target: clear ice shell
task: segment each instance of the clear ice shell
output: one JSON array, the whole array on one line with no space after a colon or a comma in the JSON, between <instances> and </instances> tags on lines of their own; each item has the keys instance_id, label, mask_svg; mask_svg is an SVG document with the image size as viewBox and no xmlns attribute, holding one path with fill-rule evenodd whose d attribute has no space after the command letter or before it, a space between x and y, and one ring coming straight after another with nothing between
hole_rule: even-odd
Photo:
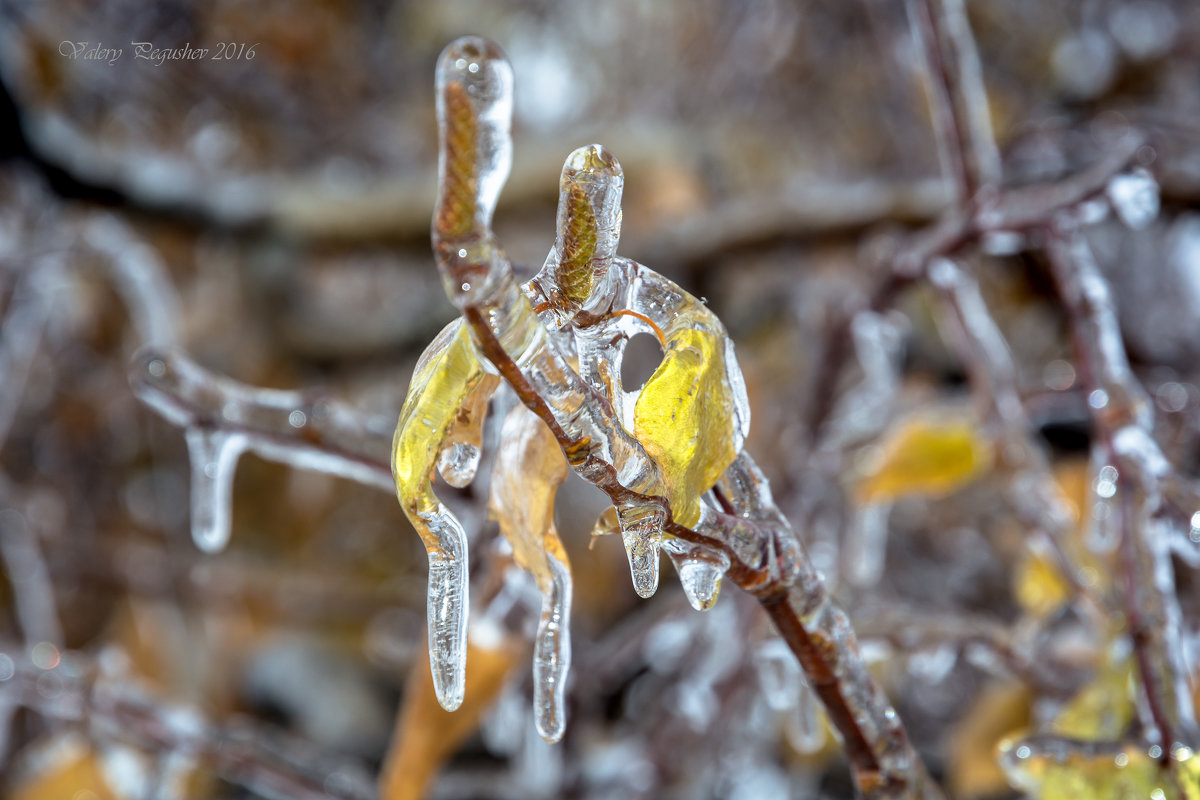
<instances>
[{"instance_id":1,"label":"clear ice shell","mask_svg":"<svg viewBox=\"0 0 1200 800\"><path fill-rule=\"evenodd\" d=\"M722 578L730 565L728 556L721 552L677 539L669 539L663 542L663 547L677 570L682 588L691 606L698 611L707 611L716 604L720 591Z\"/></svg>"},{"instance_id":2,"label":"clear ice shell","mask_svg":"<svg viewBox=\"0 0 1200 800\"><path fill-rule=\"evenodd\" d=\"M437 546L428 549L427 623L430 661L433 683L439 704L448 711L454 711L461 705L464 697L467 642L467 612L469 600L469 584L467 574L467 538L464 530L453 514L439 504L434 512L420 514L437 540Z\"/></svg>"},{"instance_id":3,"label":"clear ice shell","mask_svg":"<svg viewBox=\"0 0 1200 800\"><path fill-rule=\"evenodd\" d=\"M565 730L565 688L571 660L570 627L570 611L572 600L572 581L569 568L551 554L548 558L554 577L552 591L544 595L539 623L534 645L533 674L535 724L539 734L545 741L552 743L559 741Z\"/></svg>"},{"instance_id":4,"label":"clear ice shell","mask_svg":"<svg viewBox=\"0 0 1200 800\"><path fill-rule=\"evenodd\" d=\"M232 485L238 459L248 446L246 435L211 428L191 427L186 430L186 438L191 465L191 529L194 542L202 550L209 553L219 552L228 544L231 531Z\"/></svg>"},{"instance_id":5,"label":"clear ice shell","mask_svg":"<svg viewBox=\"0 0 1200 800\"><path fill-rule=\"evenodd\" d=\"M642 598L652 597L657 589L660 577L659 554L665 515L661 507L656 505L623 505L616 508L635 592Z\"/></svg>"}]
</instances>

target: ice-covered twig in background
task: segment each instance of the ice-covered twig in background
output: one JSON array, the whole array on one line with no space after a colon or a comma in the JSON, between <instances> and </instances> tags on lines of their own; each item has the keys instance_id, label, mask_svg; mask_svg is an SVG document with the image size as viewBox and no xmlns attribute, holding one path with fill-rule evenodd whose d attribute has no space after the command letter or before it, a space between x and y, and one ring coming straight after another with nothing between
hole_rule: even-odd
<instances>
[{"instance_id":1,"label":"ice-covered twig in background","mask_svg":"<svg viewBox=\"0 0 1200 800\"><path fill-rule=\"evenodd\" d=\"M46 718L76 723L86 720L88 733L96 741L130 744L157 752L185 754L223 778L267 800L375 800L374 785L361 764L321 751L299 739L266 730L246 720L222 726L205 718L196 708L163 704L122 676L105 676L103 663L78 652L65 652L51 665L36 665L12 643L0 643L0 655L12 660L13 674L5 683L4 691ZM55 691L44 690L50 675Z\"/></svg>"},{"instance_id":2,"label":"ice-covered twig in background","mask_svg":"<svg viewBox=\"0 0 1200 800\"><path fill-rule=\"evenodd\" d=\"M1161 747L1165 765L1177 763L1172 754L1182 746L1189 754L1200 744L1186 659L1181 640L1181 618L1170 553L1172 538L1159 528L1163 508L1162 490L1173 469L1153 439L1153 411L1148 396L1130 369L1108 283L1100 273L1089 248L1074 219L1064 215L1047 234L1047 254L1066 316L1091 414L1094 444L1102 462L1116 470L1112 490L1103 494L1120 496L1111 513L1118 514L1120 535L1118 552L1122 571L1120 590L1149 718L1146 736Z\"/></svg>"},{"instance_id":3,"label":"ice-covered twig in background","mask_svg":"<svg viewBox=\"0 0 1200 800\"><path fill-rule=\"evenodd\" d=\"M890 703L866 669L846 615L832 601L794 534L775 508L763 476L744 454L722 480L721 491L729 506L722 512L704 504L694 529L679 524L661 494L663 483L656 464L618 421L610 404L578 376L536 317L490 229L491 212L508 169L508 116L511 112L511 72L499 48L483 39L468 38L451 44L440 58L438 72L442 176L434 228L434 245L447 294L463 314L477 346L524 403L549 427L575 471L606 493L616 508L632 511L641 519L652 517L665 533L724 552L731 562L729 577L761 601L800 662L843 740L859 790L869 798L939 796Z\"/></svg>"},{"instance_id":4,"label":"ice-covered twig in background","mask_svg":"<svg viewBox=\"0 0 1200 800\"><path fill-rule=\"evenodd\" d=\"M981 187L999 182L1001 174L1000 158L994 137L978 53L969 25L963 0L908 0L909 19L925 66L923 73L929 97L935 135L944 170L953 179L959 205L969 202Z\"/></svg>"},{"instance_id":5,"label":"ice-covered twig in background","mask_svg":"<svg viewBox=\"0 0 1200 800\"><path fill-rule=\"evenodd\" d=\"M267 389L243 384L204 369L178 351L144 349L135 356L128 375L135 394L170 423L185 429L192 458L192 534L198 546L209 552L224 548L230 533L230 495L237 458L245 451L298 468L324 472L391 492L393 485L387 455L391 440L382 423L377 427L361 413L320 393Z\"/></svg>"},{"instance_id":6,"label":"ice-covered twig in background","mask_svg":"<svg viewBox=\"0 0 1200 800\"><path fill-rule=\"evenodd\" d=\"M142 346L172 347L177 344L177 328L181 317L179 297L158 254L114 215L104 214L86 221L81 230L81 242L97 251L105 260L114 285L126 306Z\"/></svg>"}]
</instances>

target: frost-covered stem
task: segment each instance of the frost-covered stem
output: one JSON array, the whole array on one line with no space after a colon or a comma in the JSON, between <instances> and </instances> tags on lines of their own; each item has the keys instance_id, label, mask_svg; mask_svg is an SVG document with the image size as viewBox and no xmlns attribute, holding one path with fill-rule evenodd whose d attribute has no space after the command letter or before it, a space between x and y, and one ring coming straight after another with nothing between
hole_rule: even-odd
<instances>
[{"instance_id":1,"label":"frost-covered stem","mask_svg":"<svg viewBox=\"0 0 1200 800\"><path fill-rule=\"evenodd\" d=\"M1001 174L999 153L994 139L980 62L962 0L908 0L909 15L925 67L924 74L929 97L934 129L944 169L954 181L960 204L969 201L982 186L997 183Z\"/></svg>"},{"instance_id":2,"label":"frost-covered stem","mask_svg":"<svg viewBox=\"0 0 1200 800\"><path fill-rule=\"evenodd\" d=\"M389 457L392 434L384 429L383 420L377 428L360 411L320 393L263 388L241 383L203 368L178 350L143 349L136 354L129 368L129 379L136 395L169 422L185 429L209 429L247 438L247 449L267 459L340 476L394 493Z\"/></svg>"},{"instance_id":3,"label":"frost-covered stem","mask_svg":"<svg viewBox=\"0 0 1200 800\"><path fill-rule=\"evenodd\" d=\"M1025 477L1010 480L1009 493L1016 513L1023 523L1044 531L1060 569L1095 620L1103 620L1107 615L1105 609L1081 577L1074 561L1067 556L1062 539L1071 524L1071 516L1055 486L1055 481L1044 451L1029 438L1033 428L1022 403L1010 349L983 299L977 281L949 260L938 258L930 266L930 279L944 309L943 320L952 345L966 369L973 393L984 408L984 417L998 443L998 460L1012 475Z\"/></svg>"},{"instance_id":4,"label":"frost-covered stem","mask_svg":"<svg viewBox=\"0 0 1200 800\"><path fill-rule=\"evenodd\" d=\"M1161 486L1171 470L1152 438L1153 415L1149 399L1130 369L1107 281L1102 277L1087 244L1070 219L1063 218L1047 234L1047 250L1051 268L1065 312L1084 387L1089 393L1093 435L1107 463L1117 466L1121 535L1119 553L1122 575L1121 597L1138 668L1153 727L1150 738L1163 745L1164 764L1173 765L1170 755L1176 743L1194 748L1200 743L1178 628L1179 612L1168 545L1159 532L1151 529L1151 520L1161 507Z\"/></svg>"},{"instance_id":5,"label":"frost-covered stem","mask_svg":"<svg viewBox=\"0 0 1200 800\"><path fill-rule=\"evenodd\" d=\"M48 673L30 663L18 647L8 643L0 644L0 652L13 658L16 674L0 687L0 692L45 717L74 723L85 722L91 737L128 743L159 753L185 755L213 771L217 775L268 800L375 800L374 788L362 765L320 753L304 742L242 721L225 727L207 719L192 707L162 704L124 681L100 679L95 682L63 673L62 666ZM98 669L81 654L73 653L68 656L84 675L94 675ZM56 676L56 692L51 696L44 691L44 678L49 674Z\"/></svg>"},{"instance_id":6,"label":"frost-covered stem","mask_svg":"<svg viewBox=\"0 0 1200 800\"><path fill-rule=\"evenodd\" d=\"M36 531L20 514L12 510L0 511L0 556L7 574L21 631L27 643L31 645L44 641L60 646L64 641L52 582Z\"/></svg>"}]
</instances>

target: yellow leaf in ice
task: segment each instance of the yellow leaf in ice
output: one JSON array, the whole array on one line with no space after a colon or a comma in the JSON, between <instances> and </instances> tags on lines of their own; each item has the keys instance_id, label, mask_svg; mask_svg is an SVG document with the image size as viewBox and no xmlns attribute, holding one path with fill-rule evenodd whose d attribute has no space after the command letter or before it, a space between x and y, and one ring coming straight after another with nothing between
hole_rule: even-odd
<instances>
[{"instance_id":1,"label":"yellow leaf in ice","mask_svg":"<svg viewBox=\"0 0 1200 800\"><path fill-rule=\"evenodd\" d=\"M707 331L682 327L669 333L663 360L644 386L636 402L634 434L661 469L675 520L685 526L693 526L700 517L700 497L711 488L736 457L732 390L727 381L722 338Z\"/></svg>"},{"instance_id":2,"label":"yellow leaf in ice","mask_svg":"<svg viewBox=\"0 0 1200 800\"><path fill-rule=\"evenodd\" d=\"M433 472L440 454L448 439L460 428L471 432L475 423L481 423L483 414L478 413L479 395L483 394L483 407L498 383L498 378L485 373L471 341L468 329L460 318L446 326L422 356L416 368L398 423L393 444L392 463L399 498L409 518L427 543L436 540L418 514L434 510L439 503L432 490Z\"/></svg>"},{"instance_id":3,"label":"yellow leaf in ice","mask_svg":"<svg viewBox=\"0 0 1200 800\"><path fill-rule=\"evenodd\" d=\"M568 464L553 434L540 419L523 405L517 405L509 414L503 425L494 467L489 509L513 549L515 561L534 576L541 591L547 594L552 590L553 575L547 559L548 553L566 565L567 558L554 524L554 503L557 490L568 474Z\"/></svg>"},{"instance_id":4,"label":"yellow leaf in ice","mask_svg":"<svg viewBox=\"0 0 1200 800\"><path fill-rule=\"evenodd\" d=\"M890 432L881 446L880 454L868 468L858 487L859 500L864 504L888 501L908 495L944 496L968 484L982 473L990 462L990 447L970 421L962 419L937 419L918 417L905 421Z\"/></svg>"}]
</instances>

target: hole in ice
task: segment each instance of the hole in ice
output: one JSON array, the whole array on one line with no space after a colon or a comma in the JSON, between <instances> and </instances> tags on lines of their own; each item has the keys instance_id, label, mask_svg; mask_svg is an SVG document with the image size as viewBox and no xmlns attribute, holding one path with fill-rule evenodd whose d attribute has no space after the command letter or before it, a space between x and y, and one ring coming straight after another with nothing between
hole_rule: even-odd
<instances>
[{"instance_id":1,"label":"hole in ice","mask_svg":"<svg viewBox=\"0 0 1200 800\"><path fill-rule=\"evenodd\" d=\"M639 391L658 367L663 358L663 352L656 338L648 334L637 334L629 341L624 351L621 368L621 385L626 392Z\"/></svg>"}]
</instances>

